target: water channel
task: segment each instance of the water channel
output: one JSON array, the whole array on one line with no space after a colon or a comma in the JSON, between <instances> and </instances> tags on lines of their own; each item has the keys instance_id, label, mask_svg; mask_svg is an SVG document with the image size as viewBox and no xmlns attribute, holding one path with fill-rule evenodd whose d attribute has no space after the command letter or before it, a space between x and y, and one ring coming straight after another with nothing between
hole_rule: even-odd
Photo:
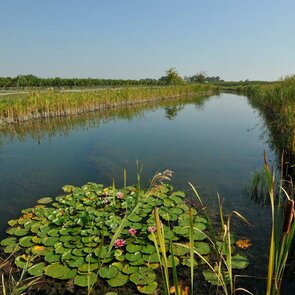
<instances>
[{"instance_id":1,"label":"water channel","mask_svg":"<svg viewBox=\"0 0 295 295\"><path fill-rule=\"evenodd\" d=\"M263 151L266 150L271 164L275 163L276 157L269 147L263 121L258 111L252 108L246 97L224 93L208 98L186 99L162 102L155 105L140 105L118 110L110 110L106 112L90 113L76 117L51 119L44 121L35 121L9 127L0 131L0 236L4 238L8 220L19 216L21 209L33 206L39 198L47 196L56 196L61 193L61 187L66 184L81 185L89 181L110 185L114 178L118 186L122 183L123 169L127 169L129 185L135 182L136 160L143 164L143 182L147 182L157 170L171 169L174 173L172 183L176 189L190 192L188 181L196 185L205 203L212 209L217 207L217 191L223 199L226 211L237 210L251 221L252 226L242 225L238 222L235 228L238 238L250 238L253 245L249 250L249 254L253 258L248 273L254 275L266 269L260 267L265 263L270 229L270 214L268 210L253 202L245 191L245 185L250 182L252 172L263 167Z\"/></svg>"}]
</instances>

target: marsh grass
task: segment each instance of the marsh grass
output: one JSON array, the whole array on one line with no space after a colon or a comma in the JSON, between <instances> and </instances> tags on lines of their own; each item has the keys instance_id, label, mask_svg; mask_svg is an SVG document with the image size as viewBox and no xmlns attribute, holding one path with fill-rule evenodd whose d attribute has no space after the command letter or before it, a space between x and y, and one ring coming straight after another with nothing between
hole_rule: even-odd
<instances>
[{"instance_id":1,"label":"marsh grass","mask_svg":"<svg viewBox=\"0 0 295 295\"><path fill-rule=\"evenodd\" d=\"M280 294L283 276L292 242L295 234L295 225L294 218L295 214L294 207L294 200L290 198L290 197L286 190L280 184L280 193L277 205L275 202L275 174L270 168L267 161L266 154L264 152L264 166L267 182L270 201L272 222L271 233L271 238L269 250L268 272L267 277L267 295L271 295Z\"/></svg>"},{"instance_id":2,"label":"marsh grass","mask_svg":"<svg viewBox=\"0 0 295 295\"><path fill-rule=\"evenodd\" d=\"M33 119L66 116L78 114L86 112L111 108L128 105L158 101L169 98L173 98L189 96L201 96L213 94L218 92L218 87L210 85L199 85L194 85L171 86L161 87L144 87L130 88L108 89L98 90L83 92L74 92L74 93L54 91L35 91L23 97L2 97L0 101L0 125L11 123L21 122Z\"/></svg>"},{"instance_id":3,"label":"marsh grass","mask_svg":"<svg viewBox=\"0 0 295 295\"><path fill-rule=\"evenodd\" d=\"M40 281L40 277L32 277L27 275L29 260L21 271L16 271L10 264L10 259L11 255L0 263L0 272L2 272L1 277L1 284L0 295L18 295L25 294L35 285ZM7 275L3 269L6 269Z\"/></svg>"},{"instance_id":4,"label":"marsh grass","mask_svg":"<svg viewBox=\"0 0 295 295\"><path fill-rule=\"evenodd\" d=\"M291 153L295 153L295 76L290 76L278 82L270 84L266 84L237 87L236 90L240 93L244 93L249 96L253 105L261 109L266 118L266 122L270 130L277 139L275 144L279 147L280 153L284 150L290 151Z\"/></svg>"}]
</instances>

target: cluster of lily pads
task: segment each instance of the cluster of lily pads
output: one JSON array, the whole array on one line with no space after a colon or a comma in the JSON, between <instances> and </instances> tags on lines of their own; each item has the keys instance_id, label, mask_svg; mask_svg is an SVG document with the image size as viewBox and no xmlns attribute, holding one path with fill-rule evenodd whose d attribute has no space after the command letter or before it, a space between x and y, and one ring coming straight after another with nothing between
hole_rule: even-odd
<instances>
[{"instance_id":1,"label":"cluster of lily pads","mask_svg":"<svg viewBox=\"0 0 295 295\"><path fill-rule=\"evenodd\" d=\"M105 280L112 287L122 286L130 282L136 285L139 292L146 294L152 294L158 287L157 273L160 265L153 239L152 233L155 229L154 207L158 207L158 211L161 219L167 245L168 266L172 266L171 251L174 255L174 264L179 265L190 266L189 249L185 246L189 239L189 208L184 201L185 194L179 191L173 192L172 185L164 185L145 193L131 186L118 190L114 187L104 188L102 184L88 183L82 187L64 186L65 195L57 197L54 201L50 198L44 198L38 201L39 204L32 208L22 210L23 215L18 219L8 221L10 227L6 232L11 236L1 241L5 253L13 254L15 266L26 269L31 276L46 276L61 280L72 280L75 285L82 287L88 287ZM197 252L203 255L209 255L212 250L203 232L207 227L207 220L198 214L197 209L192 209L194 228L199 229L194 231L194 247ZM242 268L248 265L244 260L244 265L237 268ZM196 257L195 266L199 263ZM210 281L210 272L207 280ZM169 247L172 242L173 248Z\"/></svg>"}]
</instances>

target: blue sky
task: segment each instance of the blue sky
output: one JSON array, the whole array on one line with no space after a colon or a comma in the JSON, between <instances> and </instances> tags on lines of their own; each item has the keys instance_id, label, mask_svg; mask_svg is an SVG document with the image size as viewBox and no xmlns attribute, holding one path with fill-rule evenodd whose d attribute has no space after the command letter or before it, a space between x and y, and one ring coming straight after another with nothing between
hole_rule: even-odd
<instances>
[{"instance_id":1,"label":"blue sky","mask_svg":"<svg viewBox=\"0 0 295 295\"><path fill-rule=\"evenodd\" d=\"M287 74L295 74L295 0L289 0L134 0L42 0L0 0L0 76L15 76L19 74L32 74L43 77L87 77L135 79L142 78L160 78L169 67L175 67L181 76L192 75L200 71L206 71L209 76L217 75L226 80L242 80L246 79L275 80Z\"/></svg>"}]
</instances>

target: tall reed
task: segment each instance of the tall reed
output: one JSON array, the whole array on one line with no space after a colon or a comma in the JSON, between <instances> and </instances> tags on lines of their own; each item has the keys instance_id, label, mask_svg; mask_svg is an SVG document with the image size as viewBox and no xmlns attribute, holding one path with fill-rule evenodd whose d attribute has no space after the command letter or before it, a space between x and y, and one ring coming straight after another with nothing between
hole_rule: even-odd
<instances>
[{"instance_id":1,"label":"tall reed","mask_svg":"<svg viewBox=\"0 0 295 295\"><path fill-rule=\"evenodd\" d=\"M54 117L65 116L98 110L133 104L157 101L168 98L183 97L191 95L198 96L210 95L218 91L217 86L207 85L199 85L194 85L171 86L161 87L143 87L131 88L105 89L93 91L77 92L72 93L55 91L35 91L24 97L13 97L15 98L5 97L0 99L0 124L15 123L32 119Z\"/></svg>"}]
</instances>

